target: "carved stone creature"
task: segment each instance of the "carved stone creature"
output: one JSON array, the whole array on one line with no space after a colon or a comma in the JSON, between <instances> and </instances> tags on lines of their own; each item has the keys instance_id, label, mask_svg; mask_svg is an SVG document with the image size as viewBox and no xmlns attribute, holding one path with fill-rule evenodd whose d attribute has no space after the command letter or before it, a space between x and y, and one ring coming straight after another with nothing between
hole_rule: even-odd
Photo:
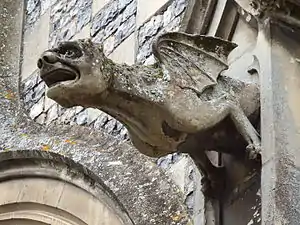
<instances>
[{"instance_id":1,"label":"carved stone creature","mask_svg":"<svg viewBox=\"0 0 300 225\"><path fill-rule=\"evenodd\" d=\"M46 83L49 88L46 95L64 107L80 106L97 108L111 115L123 123L127 128L133 144L141 153L154 157L160 157L177 151L189 153L204 176L204 190L208 193L213 190L222 189L223 180L225 175L223 170L213 165L204 151L210 150L243 156L248 152L247 156L254 159L260 151L260 139L258 134L247 117L254 115L259 111L259 87L255 84L248 84L221 74L228 68L226 62L228 54L235 48L235 44L214 37L196 36L180 33L168 33L159 37L153 45L153 52L159 62L151 66L137 65L132 66L116 64L104 55L102 45L93 43L89 39L60 43L58 47L45 51L38 61L41 77Z\"/></svg>"}]
</instances>

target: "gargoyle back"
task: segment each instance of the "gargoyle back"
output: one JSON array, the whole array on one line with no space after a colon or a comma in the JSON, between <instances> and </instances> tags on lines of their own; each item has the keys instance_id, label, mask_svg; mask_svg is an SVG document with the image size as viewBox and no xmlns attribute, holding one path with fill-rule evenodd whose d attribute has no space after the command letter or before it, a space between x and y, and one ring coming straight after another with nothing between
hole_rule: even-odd
<instances>
[{"instance_id":1,"label":"gargoyle back","mask_svg":"<svg viewBox=\"0 0 300 225\"><path fill-rule=\"evenodd\" d=\"M217 84L217 79L221 72L228 68L227 62L227 58L229 54L237 45L231 42L223 40L219 38L200 35L192 35L176 32L162 34L153 44L153 51L154 55L167 70L170 73L171 81L182 88L187 88L195 90L199 95L208 87Z\"/></svg>"}]
</instances>

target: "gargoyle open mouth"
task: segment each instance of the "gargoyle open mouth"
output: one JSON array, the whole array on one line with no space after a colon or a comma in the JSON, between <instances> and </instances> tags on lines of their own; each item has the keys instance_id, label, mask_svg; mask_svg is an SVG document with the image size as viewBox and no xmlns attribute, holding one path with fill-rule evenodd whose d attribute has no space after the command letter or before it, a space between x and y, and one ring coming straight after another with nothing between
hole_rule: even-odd
<instances>
[{"instance_id":1,"label":"gargoyle open mouth","mask_svg":"<svg viewBox=\"0 0 300 225\"><path fill-rule=\"evenodd\" d=\"M41 74L41 79L45 82L48 87L52 87L58 84L59 83L66 81L77 80L75 79L79 78L78 74L76 72L65 69L63 69L59 68L51 71L44 74Z\"/></svg>"}]
</instances>

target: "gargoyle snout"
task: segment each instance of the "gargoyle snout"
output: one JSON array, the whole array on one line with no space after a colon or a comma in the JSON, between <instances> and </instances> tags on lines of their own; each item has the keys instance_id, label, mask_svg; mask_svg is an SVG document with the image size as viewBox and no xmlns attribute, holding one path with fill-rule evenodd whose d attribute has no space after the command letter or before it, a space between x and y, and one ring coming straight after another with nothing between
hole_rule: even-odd
<instances>
[{"instance_id":1,"label":"gargoyle snout","mask_svg":"<svg viewBox=\"0 0 300 225\"><path fill-rule=\"evenodd\" d=\"M44 65L45 64L53 64L57 62L58 62L59 59L58 58L56 54L56 53L48 51L44 52L41 56L42 57L38 59L37 64L37 66L40 70Z\"/></svg>"}]
</instances>

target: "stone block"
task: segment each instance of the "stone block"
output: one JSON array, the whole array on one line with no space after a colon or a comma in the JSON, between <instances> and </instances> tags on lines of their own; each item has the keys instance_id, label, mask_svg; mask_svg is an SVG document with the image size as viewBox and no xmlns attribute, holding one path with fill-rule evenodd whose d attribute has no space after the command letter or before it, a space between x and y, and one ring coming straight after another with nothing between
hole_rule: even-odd
<instances>
[{"instance_id":1,"label":"stone block","mask_svg":"<svg viewBox=\"0 0 300 225\"><path fill-rule=\"evenodd\" d=\"M122 24L120 26L116 32L115 35L115 47L117 46L128 37L128 36L134 32L135 27L136 19L135 15L132 15L131 17Z\"/></svg>"},{"instance_id":2,"label":"stone block","mask_svg":"<svg viewBox=\"0 0 300 225\"><path fill-rule=\"evenodd\" d=\"M54 105L49 109L47 113L46 124L50 124L50 123L58 118L58 107L56 103L55 105Z\"/></svg>"},{"instance_id":3,"label":"stone block","mask_svg":"<svg viewBox=\"0 0 300 225\"><path fill-rule=\"evenodd\" d=\"M30 0L28 0L26 6L26 26L29 26L35 23L39 18L41 14L41 11L45 12L45 5L41 6L41 5L40 1Z\"/></svg>"},{"instance_id":4,"label":"stone block","mask_svg":"<svg viewBox=\"0 0 300 225\"><path fill-rule=\"evenodd\" d=\"M51 0L42 0L41 3L41 15L42 15L48 10L51 5Z\"/></svg>"},{"instance_id":5,"label":"stone block","mask_svg":"<svg viewBox=\"0 0 300 225\"><path fill-rule=\"evenodd\" d=\"M101 222L97 220L97 224L105 224L103 225L114 224L119 225L123 224L117 217L110 208L105 206L105 202L104 204L92 196L78 188L79 187L69 185L65 185L64 189L58 204L57 207L75 215L80 219L85 222L92 224L89 222L93 221L93 224L96 224L93 218L101 218Z\"/></svg>"},{"instance_id":6,"label":"stone block","mask_svg":"<svg viewBox=\"0 0 300 225\"><path fill-rule=\"evenodd\" d=\"M86 108L87 116L87 124L90 124L96 120L102 113L100 110L92 108L88 108L87 110Z\"/></svg>"},{"instance_id":7,"label":"stone block","mask_svg":"<svg viewBox=\"0 0 300 225\"><path fill-rule=\"evenodd\" d=\"M141 26L145 21L146 20L161 8L168 0L151 0L153 1L145 0L138 0L137 3L137 27Z\"/></svg>"},{"instance_id":8,"label":"stone block","mask_svg":"<svg viewBox=\"0 0 300 225\"><path fill-rule=\"evenodd\" d=\"M90 38L90 24L87 24L86 26L82 28L80 32L75 35L72 39L77 40L75 39L79 39Z\"/></svg>"},{"instance_id":9,"label":"stone block","mask_svg":"<svg viewBox=\"0 0 300 225\"><path fill-rule=\"evenodd\" d=\"M37 102L39 103L37 103L30 109L30 113L29 114L32 119L34 119L42 113L44 108L44 98L42 98Z\"/></svg>"},{"instance_id":10,"label":"stone block","mask_svg":"<svg viewBox=\"0 0 300 225\"><path fill-rule=\"evenodd\" d=\"M191 162L187 156L185 156L180 159L180 160L170 167L170 168L167 172L168 174L172 179L178 185L180 189L183 193L185 192L186 182L186 178L188 174L188 170L187 169L189 165Z\"/></svg>"},{"instance_id":11,"label":"stone block","mask_svg":"<svg viewBox=\"0 0 300 225\"><path fill-rule=\"evenodd\" d=\"M41 203L47 205L56 207L59 201L61 195L65 186L63 182L60 182L52 179L28 178L29 179L17 180L13 180L6 183L19 184L18 198L17 202L21 203L22 202L33 202ZM9 192L11 192L10 189Z\"/></svg>"},{"instance_id":12,"label":"stone block","mask_svg":"<svg viewBox=\"0 0 300 225\"><path fill-rule=\"evenodd\" d=\"M118 7L117 2L113 1L109 4L108 4L95 15L92 21L91 35L94 37L99 31L99 30L103 29L110 23L110 21L111 23L118 13Z\"/></svg>"},{"instance_id":13,"label":"stone block","mask_svg":"<svg viewBox=\"0 0 300 225\"><path fill-rule=\"evenodd\" d=\"M93 0L92 7L92 16L96 15L100 9L101 9L110 1L108 0Z\"/></svg>"},{"instance_id":14,"label":"stone block","mask_svg":"<svg viewBox=\"0 0 300 225\"><path fill-rule=\"evenodd\" d=\"M48 48L49 25L50 14L48 10L34 25L26 30L24 34L23 58L22 67L22 73L21 75L23 80L31 75L37 67L36 64L37 60L42 52Z\"/></svg>"},{"instance_id":15,"label":"stone block","mask_svg":"<svg viewBox=\"0 0 300 225\"><path fill-rule=\"evenodd\" d=\"M135 56L135 39L134 34L131 34L128 38L119 45L112 53L109 57L111 59L118 63L123 63L130 64L128 65L134 64Z\"/></svg>"},{"instance_id":16,"label":"stone block","mask_svg":"<svg viewBox=\"0 0 300 225\"><path fill-rule=\"evenodd\" d=\"M50 108L55 104L56 104L56 102L46 96L45 96L44 111L46 111Z\"/></svg>"},{"instance_id":17,"label":"stone block","mask_svg":"<svg viewBox=\"0 0 300 225\"><path fill-rule=\"evenodd\" d=\"M87 115L87 111L85 110L81 112L76 116L76 123L79 125L83 125L87 123L88 116Z\"/></svg>"}]
</instances>

